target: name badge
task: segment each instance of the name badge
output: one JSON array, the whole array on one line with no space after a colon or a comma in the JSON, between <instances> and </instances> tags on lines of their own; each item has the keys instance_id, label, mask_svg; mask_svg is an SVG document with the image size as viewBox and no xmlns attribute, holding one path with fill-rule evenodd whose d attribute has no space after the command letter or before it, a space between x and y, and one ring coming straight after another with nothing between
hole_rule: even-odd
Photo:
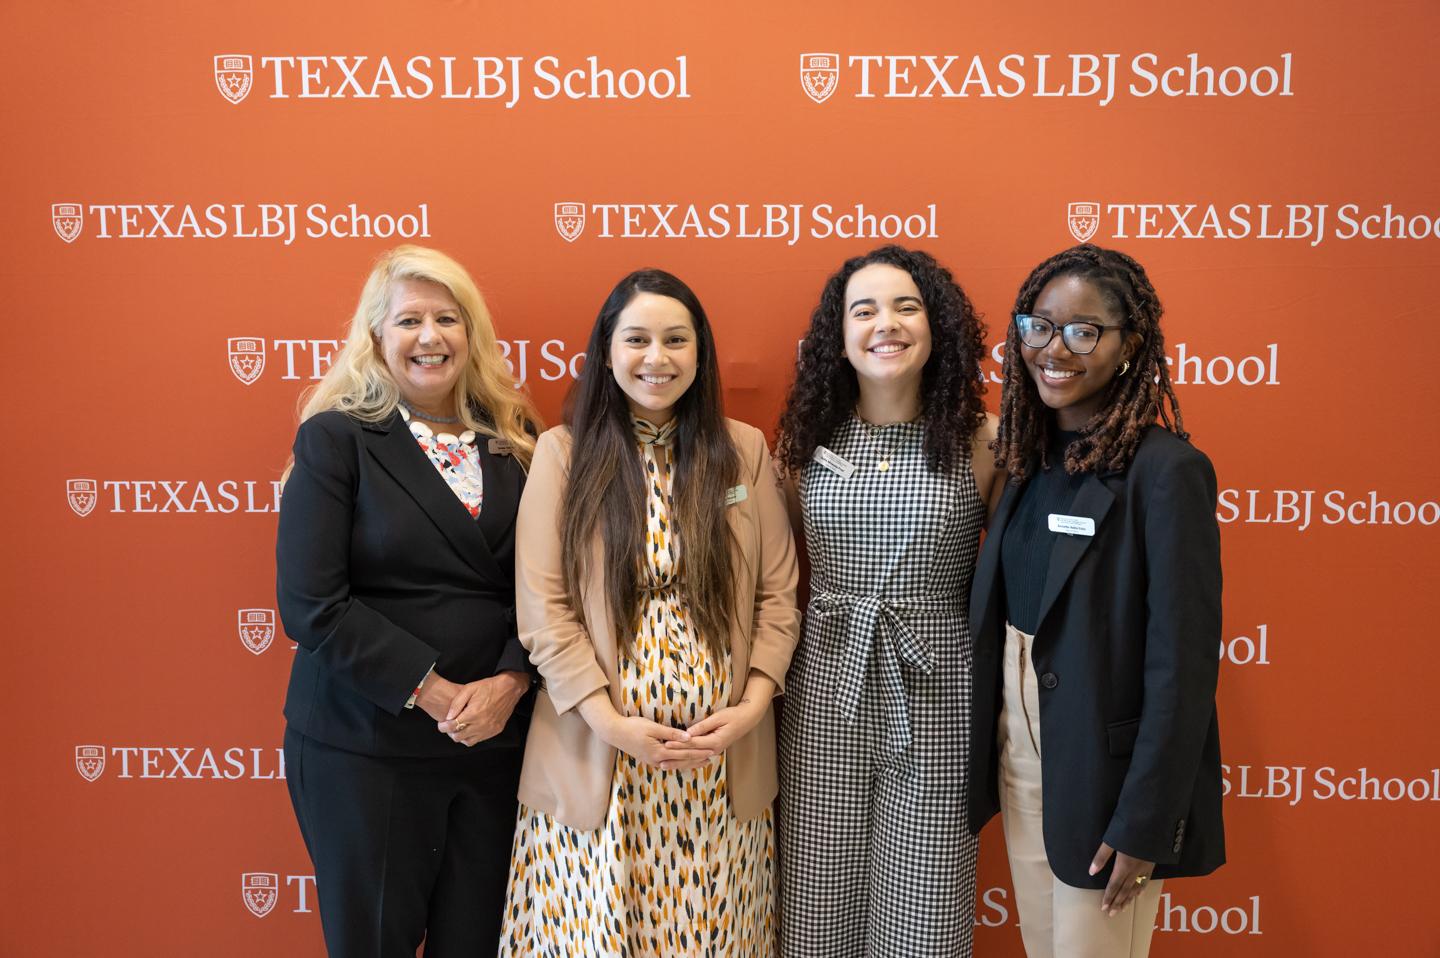
<instances>
[{"instance_id":1,"label":"name badge","mask_svg":"<svg viewBox=\"0 0 1440 958\"><path fill-rule=\"evenodd\" d=\"M748 497L748 489L743 483L729 489L726 494L726 507L745 501Z\"/></svg>"},{"instance_id":2,"label":"name badge","mask_svg":"<svg viewBox=\"0 0 1440 958\"><path fill-rule=\"evenodd\" d=\"M849 479L855 472L857 467L842 457L823 446L817 446L813 458L823 467L842 478Z\"/></svg>"},{"instance_id":3,"label":"name badge","mask_svg":"<svg viewBox=\"0 0 1440 958\"><path fill-rule=\"evenodd\" d=\"M508 456L512 455L514 451L514 446L510 441L497 438L490 438L487 443L487 447L490 454Z\"/></svg>"},{"instance_id":4,"label":"name badge","mask_svg":"<svg viewBox=\"0 0 1440 958\"><path fill-rule=\"evenodd\" d=\"M1070 535L1094 536L1095 532L1094 520L1088 517L1053 514L1048 515L1048 526L1050 531Z\"/></svg>"}]
</instances>

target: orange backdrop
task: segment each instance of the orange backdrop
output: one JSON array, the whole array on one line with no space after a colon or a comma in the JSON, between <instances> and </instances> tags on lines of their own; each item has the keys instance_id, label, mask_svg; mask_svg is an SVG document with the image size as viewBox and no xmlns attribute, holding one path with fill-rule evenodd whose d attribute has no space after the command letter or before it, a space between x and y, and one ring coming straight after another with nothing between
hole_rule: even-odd
<instances>
[{"instance_id":1,"label":"orange backdrop","mask_svg":"<svg viewBox=\"0 0 1440 958\"><path fill-rule=\"evenodd\" d=\"M717 323L729 413L771 429L799 339L823 278L843 260L896 233L951 265L999 340L1018 283L1038 260L1086 235L1137 256L1160 289L1186 422L1220 473L1227 647L1220 688L1230 865L1166 889L1157 955L1440 954L1432 907L1440 776L1431 700L1440 466L1424 371L1437 351L1430 306L1440 298L1434 5L1223 1L1168 12L1154 4L752 3L264 3L230 5L7 3L0 12L0 88L8 129L2 211L15 440L1 478L9 531L4 584L8 628L0 952L16 955L320 955L313 882L282 783L280 707L291 648L274 620L275 485L287 456L299 393L324 371L373 256L405 235L455 254L478 277L524 383L553 421L599 303L618 276L641 264L667 267L692 283ZM983 840L976 948L986 955L1021 955L998 827Z\"/></svg>"}]
</instances>

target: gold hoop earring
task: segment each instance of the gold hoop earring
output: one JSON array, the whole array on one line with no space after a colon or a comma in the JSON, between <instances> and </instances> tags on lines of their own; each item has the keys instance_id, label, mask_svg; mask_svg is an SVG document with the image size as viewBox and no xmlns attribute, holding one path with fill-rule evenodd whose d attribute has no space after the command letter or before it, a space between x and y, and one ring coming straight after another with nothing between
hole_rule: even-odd
<instances>
[{"instance_id":1,"label":"gold hoop earring","mask_svg":"<svg viewBox=\"0 0 1440 958\"><path fill-rule=\"evenodd\" d=\"M1129 371L1131 364L1129 360L1124 360L1116 372L1117 378L1122 377Z\"/></svg>"}]
</instances>

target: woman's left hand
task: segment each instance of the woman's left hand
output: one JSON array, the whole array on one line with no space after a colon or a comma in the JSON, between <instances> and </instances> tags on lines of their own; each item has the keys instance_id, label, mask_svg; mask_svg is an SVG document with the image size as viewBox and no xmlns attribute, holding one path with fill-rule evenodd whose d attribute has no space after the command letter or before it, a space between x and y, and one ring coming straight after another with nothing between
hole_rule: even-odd
<instances>
[{"instance_id":1,"label":"woman's left hand","mask_svg":"<svg viewBox=\"0 0 1440 958\"><path fill-rule=\"evenodd\" d=\"M759 706L746 700L738 705L723 708L698 722L687 729L691 737L687 743L667 743L667 748L672 747L678 752L688 749L706 749L718 754L723 752L757 725L764 714L768 701Z\"/></svg>"},{"instance_id":2,"label":"woman's left hand","mask_svg":"<svg viewBox=\"0 0 1440 958\"><path fill-rule=\"evenodd\" d=\"M514 708L530 687L530 676L519 671L506 671L495 676L463 685L455 696L448 710L446 719L438 723L438 729L455 741L468 747L493 737L501 732L509 720Z\"/></svg>"},{"instance_id":3,"label":"woman's left hand","mask_svg":"<svg viewBox=\"0 0 1440 958\"><path fill-rule=\"evenodd\" d=\"M1118 914L1138 897L1151 879L1155 863L1127 855L1102 842L1093 859L1089 872L1092 876L1102 870L1113 854L1115 865L1102 897L1101 910L1113 917Z\"/></svg>"}]
</instances>

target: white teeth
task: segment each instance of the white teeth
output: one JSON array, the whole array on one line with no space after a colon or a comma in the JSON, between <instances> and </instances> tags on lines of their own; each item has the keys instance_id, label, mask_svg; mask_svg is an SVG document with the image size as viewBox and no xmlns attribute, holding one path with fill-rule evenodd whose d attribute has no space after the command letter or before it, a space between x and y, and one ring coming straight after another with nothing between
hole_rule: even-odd
<instances>
[{"instance_id":1,"label":"white teeth","mask_svg":"<svg viewBox=\"0 0 1440 958\"><path fill-rule=\"evenodd\" d=\"M1074 370L1061 370L1048 368L1044 368L1044 373L1048 378L1059 379L1071 378L1080 374Z\"/></svg>"},{"instance_id":2,"label":"white teeth","mask_svg":"<svg viewBox=\"0 0 1440 958\"><path fill-rule=\"evenodd\" d=\"M898 352L908 348L905 344L890 343L880 345L872 348L871 351L875 353L882 353L886 354Z\"/></svg>"},{"instance_id":3,"label":"white teeth","mask_svg":"<svg viewBox=\"0 0 1440 958\"><path fill-rule=\"evenodd\" d=\"M673 379L674 375L642 375L639 377L645 382L652 385L659 385L667 383Z\"/></svg>"},{"instance_id":4,"label":"white teeth","mask_svg":"<svg viewBox=\"0 0 1440 958\"><path fill-rule=\"evenodd\" d=\"M437 366L443 363L447 357L443 356L429 355L412 358L417 364L428 366Z\"/></svg>"}]
</instances>

